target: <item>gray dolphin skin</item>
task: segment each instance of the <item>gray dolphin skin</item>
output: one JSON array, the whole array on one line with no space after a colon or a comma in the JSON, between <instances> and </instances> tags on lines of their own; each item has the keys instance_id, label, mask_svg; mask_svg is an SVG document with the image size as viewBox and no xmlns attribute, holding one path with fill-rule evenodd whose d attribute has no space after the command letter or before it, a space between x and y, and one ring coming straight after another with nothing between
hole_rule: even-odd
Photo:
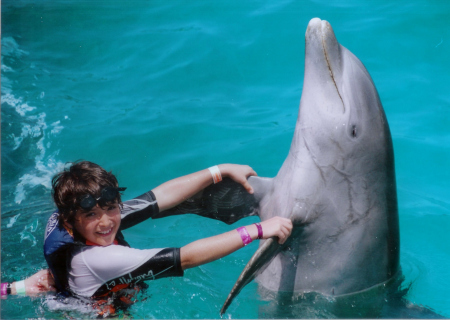
<instances>
[{"instance_id":1,"label":"gray dolphin skin","mask_svg":"<svg viewBox=\"0 0 450 320\"><path fill-rule=\"evenodd\" d=\"M162 212L159 217L176 214L192 213L220 220L230 224L244 217L256 215L263 221L276 215L290 218L294 225L293 233L284 245L279 245L276 239L261 240L259 248L244 269L221 310L222 315L243 287L255 278L261 289L269 292L294 294L317 293L323 296L344 297L382 287L401 274L399 263L400 242L393 146L389 126L378 93L368 72L359 59L337 41L331 25L326 21L315 18L310 21L306 30L305 67L303 90L293 140L287 157L275 178L250 177L249 181L255 190L254 195L248 194L242 186L228 179L207 188L191 199L168 211Z\"/></svg>"},{"instance_id":2,"label":"gray dolphin skin","mask_svg":"<svg viewBox=\"0 0 450 320\"><path fill-rule=\"evenodd\" d=\"M361 291L382 283L393 277L399 270L399 230L393 148L389 127L377 91L369 74L358 58L338 43L329 23L316 18L310 21L306 33L305 67L304 84L294 136L289 153L283 165L275 178L252 183L257 191L258 203L256 211L263 221L275 215L291 218L295 226L290 242L281 250L276 250L277 254L256 280L260 285L272 291L303 292L317 292L327 295L337 296ZM274 251L278 244L272 240L270 246L262 246L252 259L259 263L259 256L264 256L264 250ZM245 282L254 275L250 275L239 280Z\"/></svg>"}]
</instances>

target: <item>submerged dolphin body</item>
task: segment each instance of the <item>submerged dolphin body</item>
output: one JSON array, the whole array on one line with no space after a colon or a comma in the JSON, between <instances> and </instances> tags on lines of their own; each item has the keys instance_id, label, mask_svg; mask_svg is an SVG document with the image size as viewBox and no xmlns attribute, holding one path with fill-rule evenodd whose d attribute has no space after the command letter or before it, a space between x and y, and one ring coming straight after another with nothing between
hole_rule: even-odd
<instances>
[{"instance_id":1,"label":"submerged dolphin body","mask_svg":"<svg viewBox=\"0 0 450 320\"><path fill-rule=\"evenodd\" d=\"M310 21L306 33L305 67L304 84L294 136L287 158L275 178L250 177L249 181L255 190L254 195L248 194L241 185L227 179L219 184L210 186L197 195L169 211L161 212L160 217L175 214L192 213L232 223L246 216L257 215L264 221L275 215L291 218L294 224L292 235L284 245L280 246L274 238L261 242L260 247L242 273L222 309L222 314L242 288L254 278L263 289L273 292L303 293L312 292L335 297L360 292L386 282L399 273L399 229L393 147L389 127L377 91L369 74L358 58L338 43L329 22L315 18Z\"/></svg>"}]
</instances>

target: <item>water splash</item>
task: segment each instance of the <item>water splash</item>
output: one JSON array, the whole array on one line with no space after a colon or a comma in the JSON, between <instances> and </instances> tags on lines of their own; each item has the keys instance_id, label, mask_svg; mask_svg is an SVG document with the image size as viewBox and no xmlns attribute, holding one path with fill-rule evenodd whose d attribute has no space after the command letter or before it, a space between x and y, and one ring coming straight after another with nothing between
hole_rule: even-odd
<instances>
[{"instance_id":1,"label":"water splash","mask_svg":"<svg viewBox=\"0 0 450 320\"><path fill-rule=\"evenodd\" d=\"M31 171L23 173L18 179L14 193L14 199L15 203L19 204L26 199L28 191L38 186L42 186L48 189L51 189L51 178L58 172L63 169L64 164L54 159L58 151L47 156L47 150L52 144L45 139L50 135L54 136L59 134L64 128L58 120L54 122L48 127L46 120L47 115L38 108L24 98L14 93L14 81L11 81L2 73L2 112L8 113L11 118L8 127L10 133L6 135L5 142L11 145L12 152L22 149L26 150L26 156L30 156L35 161ZM10 37L7 37L2 40L2 71L15 72L12 68L8 66L5 60L12 59L19 60L28 54L26 51L22 50L14 39ZM42 100L46 95L42 91L39 96ZM5 80L6 85L3 85Z\"/></svg>"},{"instance_id":2,"label":"water splash","mask_svg":"<svg viewBox=\"0 0 450 320\"><path fill-rule=\"evenodd\" d=\"M31 189L39 185L43 186L48 189L51 189L51 178L57 173L64 169L64 163L60 162L56 162L53 158L50 158L45 162L39 159L36 163L35 169L33 173L28 173L19 178L20 181L17 186L15 192L15 203L20 204L26 197L27 193L27 189Z\"/></svg>"},{"instance_id":3,"label":"water splash","mask_svg":"<svg viewBox=\"0 0 450 320\"><path fill-rule=\"evenodd\" d=\"M15 223L19 217L20 215L20 213L18 214L13 217L11 217L9 222L6 227L9 228L11 228Z\"/></svg>"},{"instance_id":4,"label":"water splash","mask_svg":"<svg viewBox=\"0 0 450 320\"><path fill-rule=\"evenodd\" d=\"M35 233L39 225L39 222L36 218L30 225L26 225L23 231L19 233L20 235L20 240L21 244L24 240L28 240L32 242L31 248L32 247L36 246L37 242L36 237L32 234Z\"/></svg>"},{"instance_id":5,"label":"water splash","mask_svg":"<svg viewBox=\"0 0 450 320\"><path fill-rule=\"evenodd\" d=\"M22 116L25 116L27 112L29 112L34 110L37 108L28 105L27 103L23 103L22 98L16 98L13 94L9 93L5 93L1 98L2 100L2 104L5 103L14 108L17 113Z\"/></svg>"}]
</instances>

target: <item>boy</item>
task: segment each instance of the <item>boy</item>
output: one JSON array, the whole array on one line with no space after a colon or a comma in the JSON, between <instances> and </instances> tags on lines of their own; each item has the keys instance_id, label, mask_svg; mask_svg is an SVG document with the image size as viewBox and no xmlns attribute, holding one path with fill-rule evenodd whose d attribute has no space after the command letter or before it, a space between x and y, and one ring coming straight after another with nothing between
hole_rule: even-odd
<instances>
[{"instance_id":1,"label":"boy","mask_svg":"<svg viewBox=\"0 0 450 320\"><path fill-rule=\"evenodd\" d=\"M292 222L288 219L278 217L222 234L193 242L181 248L170 248L141 250L130 248L121 231L175 206L188 199L212 183L219 183L224 175L241 184L250 193L254 193L246 178L257 174L248 166L224 164L171 180L136 198L122 203L120 192L126 189L119 187L116 176L93 163L84 161L74 164L54 177L52 194L58 210L49 219L45 236L44 253L59 294L95 299L94 306L98 307L104 315L114 313L116 309L111 309L111 305L117 308L125 308L130 304L133 293L145 286L142 281L174 276L183 276L184 270L224 257L256 239L266 239L277 235L280 243L284 243L292 231ZM107 312L99 305L109 305Z\"/></svg>"}]
</instances>

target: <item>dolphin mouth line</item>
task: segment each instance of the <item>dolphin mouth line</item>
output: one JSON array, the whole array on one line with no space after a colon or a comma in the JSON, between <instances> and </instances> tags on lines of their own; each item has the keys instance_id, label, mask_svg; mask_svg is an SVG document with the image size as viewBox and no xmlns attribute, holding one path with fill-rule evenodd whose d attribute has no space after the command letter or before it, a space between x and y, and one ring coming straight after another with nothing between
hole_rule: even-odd
<instances>
[{"instance_id":1,"label":"dolphin mouth line","mask_svg":"<svg viewBox=\"0 0 450 320\"><path fill-rule=\"evenodd\" d=\"M337 92L340 99L342 103L344 111L345 113L345 105L341 96L338 88L336 83L332 68L331 67L327 52L325 48L324 34L323 27L321 24L321 37L322 47L324 55L327 65L330 75Z\"/></svg>"}]
</instances>

